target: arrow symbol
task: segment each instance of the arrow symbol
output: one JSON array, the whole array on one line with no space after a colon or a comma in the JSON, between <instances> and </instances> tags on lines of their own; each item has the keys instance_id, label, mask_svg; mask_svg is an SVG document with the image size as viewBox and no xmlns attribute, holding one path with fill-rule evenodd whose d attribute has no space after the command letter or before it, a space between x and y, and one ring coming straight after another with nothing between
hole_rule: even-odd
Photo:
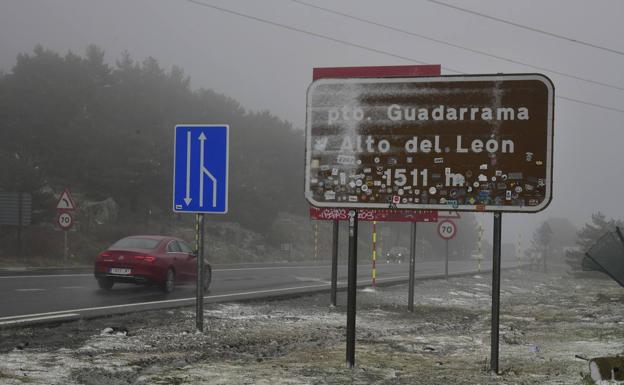
<instances>
[{"instance_id":1,"label":"arrow symbol","mask_svg":"<svg viewBox=\"0 0 624 385\"><path fill-rule=\"evenodd\" d=\"M188 206L192 200L190 197L190 182L191 160L191 133L189 130L187 133L187 151L186 174L186 194L184 200L185 204Z\"/></svg>"},{"instance_id":2,"label":"arrow symbol","mask_svg":"<svg viewBox=\"0 0 624 385\"><path fill-rule=\"evenodd\" d=\"M200 163L201 161L200 170L199 205L200 207L204 207L203 202L204 183L204 179L203 174L209 177L212 182L213 186L212 203L212 207L216 207L217 197L217 180L204 165L204 149L206 137L203 132L199 135L200 145Z\"/></svg>"}]
</instances>

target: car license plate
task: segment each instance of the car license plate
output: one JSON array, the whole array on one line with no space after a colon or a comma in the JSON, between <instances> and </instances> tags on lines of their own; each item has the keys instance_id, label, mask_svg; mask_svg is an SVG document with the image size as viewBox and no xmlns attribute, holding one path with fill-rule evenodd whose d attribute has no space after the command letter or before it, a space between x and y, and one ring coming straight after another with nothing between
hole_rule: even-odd
<instances>
[{"instance_id":1,"label":"car license plate","mask_svg":"<svg viewBox=\"0 0 624 385\"><path fill-rule=\"evenodd\" d=\"M131 269L125 268L110 268L109 271L111 274L128 275L131 273Z\"/></svg>"}]
</instances>

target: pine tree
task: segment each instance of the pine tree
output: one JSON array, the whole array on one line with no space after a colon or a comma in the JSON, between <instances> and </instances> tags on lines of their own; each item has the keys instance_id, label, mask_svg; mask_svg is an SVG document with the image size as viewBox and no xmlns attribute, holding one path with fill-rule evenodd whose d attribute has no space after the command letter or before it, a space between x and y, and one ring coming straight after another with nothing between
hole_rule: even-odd
<instances>
[{"instance_id":1,"label":"pine tree","mask_svg":"<svg viewBox=\"0 0 624 385\"><path fill-rule=\"evenodd\" d=\"M531 245L529 252L534 256L533 261L537 266L542 265L544 272L547 272L547 259L551 252L551 243L553 232L546 220L540 226L533 234Z\"/></svg>"}]
</instances>

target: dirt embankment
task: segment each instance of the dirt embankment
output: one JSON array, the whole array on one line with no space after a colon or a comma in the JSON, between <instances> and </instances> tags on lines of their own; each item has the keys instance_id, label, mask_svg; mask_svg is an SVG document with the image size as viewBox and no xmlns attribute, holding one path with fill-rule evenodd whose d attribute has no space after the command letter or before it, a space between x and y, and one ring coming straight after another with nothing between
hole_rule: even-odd
<instances>
[{"instance_id":1,"label":"dirt embankment","mask_svg":"<svg viewBox=\"0 0 624 385\"><path fill-rule=\"evenodd\" d=\"M523 271L503 272L501 299L501 317L500 376L489 374L490 318L490 279L489 275L417 282L415 313L406 312L407 286L403 285L358 292L356 369L345 368L345 295L340 293L338 308L329 308L327 294L261 302L206 305L206 333L194 333L194 308L150 312L43 327L0 330L0 384L373 384L587 384L588 364L574 355L592 357L622 353L624 349L624 290L609 280L583 279Z\"/></svg>"}]
</instances>

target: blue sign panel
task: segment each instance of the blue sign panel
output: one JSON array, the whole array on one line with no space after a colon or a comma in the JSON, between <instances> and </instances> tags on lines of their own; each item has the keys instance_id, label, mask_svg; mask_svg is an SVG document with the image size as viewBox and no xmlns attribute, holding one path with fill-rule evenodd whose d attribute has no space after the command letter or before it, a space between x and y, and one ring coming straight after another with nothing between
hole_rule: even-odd
<instances>
[{"instance_id":1,"label":"blue sign panel","mask_svg":"<svg viewBox=\"0 0 624 385\"><path fill-rule=\"evenodd\" d=\"M173 190L173 212L225 214L228 210L228 189L229 125L177 125L175 128Z\"/></svg>"}]
</instances>

